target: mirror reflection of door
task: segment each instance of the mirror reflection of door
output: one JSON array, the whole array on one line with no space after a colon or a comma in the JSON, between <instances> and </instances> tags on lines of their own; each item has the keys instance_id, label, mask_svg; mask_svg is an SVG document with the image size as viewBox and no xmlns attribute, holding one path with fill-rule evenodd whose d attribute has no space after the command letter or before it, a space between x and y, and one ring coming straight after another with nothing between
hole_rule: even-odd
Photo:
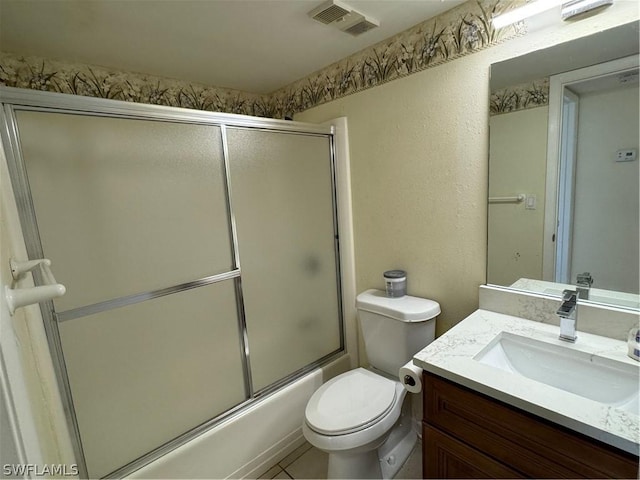
<instances>
[{"instance_id":1,"label":"mirror reflection of door","mask_svg":"<svg viewBox=\"0 0 640 480\"><path fill-rule=\"evenodd\" d=\"M561 283L571 283L571 264L573 221L575 176L577 156L578 136L579 96L565 86L562 95L562 117L559 171L557 219L555 276L554 281Z\"/></svg>"},{"instance_id":2,"label":"mirror reflection of door","mask_svg":"<svg viewBox=\"0 0 640 480\"><path fill-rule=\"evenodd\" d=\"M547 181L557 171L557 180L546 185L557 185L557 193L548 188L544 241L545 277L556 282L575 284L577 275L589 271L594 279L594 285L624 292L637 293L639 289L639 172L637 159L639 138L638 57L631 57L551 77L549 100L549 146ZM549 219L556 215L555 221Z\"/></svg>"}]
</instances>

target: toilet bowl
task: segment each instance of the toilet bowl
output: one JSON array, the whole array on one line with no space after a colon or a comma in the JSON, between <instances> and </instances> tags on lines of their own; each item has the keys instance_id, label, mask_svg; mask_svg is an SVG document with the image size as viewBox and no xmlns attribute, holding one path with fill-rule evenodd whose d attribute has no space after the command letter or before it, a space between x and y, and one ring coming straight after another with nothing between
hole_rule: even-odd
<instances>
[{"instance_id":1,"label":"toilet bowl","mask_svg":"<svg viewBox=\"0 0 640 480\"><path fill-rule=\"evenodd\" d=\"M393 478L409 455L417 440L417 435L413 428L410 397L398 377L400 367L409 361L411 357L435 338L435 318L440 312L440 306L435 301L409 296L390 298L379 290L369 290L357 296L358 314L370 367L351 370L326 382L313 394L306 407L302 433L313 446L328 453L328 478Z\"/></svg>"},{"instance_id":2,"label":"toilet bowl","mask_svg":"<svg viewBox=\"0 0 640 480\"><path fill-rule=\"evenodd\" d=\"M357 368L334 378L320 387L313 395L306 408L303 434L308 441L317 448L329 453L328 478L392 478L402 464L398 459L404 455L398 449L405 451L407 457L415 444L417 437L411 426L410 409L406 408L403 416L403 405L410 407L410 403L405 401L407 391L400 382L363 368ZM389 446L388 451L384 458L379 458L381 448L394 433L395 445ZM345 398L350 398L349 402L341 401Z\"/></svg>"}]
</instances>

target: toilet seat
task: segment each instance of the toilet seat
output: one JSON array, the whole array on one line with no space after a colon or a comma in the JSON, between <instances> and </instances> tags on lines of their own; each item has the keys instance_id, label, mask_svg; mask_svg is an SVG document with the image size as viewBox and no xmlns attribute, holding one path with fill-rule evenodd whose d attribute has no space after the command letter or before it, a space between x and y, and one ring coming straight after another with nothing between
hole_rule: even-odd
<instances>
[{"instance_id":1,"label":"toilet seat","mask_svg":"<svg viewBox=\"0 0 640 480\"><path fill-rule=\"evenodd\" d=\"M341 375L322 385L312 396L307 405L305 412L306 423L310 428L318 433L326 435L344 435L365 429L376 423L393 409L397 399L396 382L388 379L362 368L357 368Z\"/></svg>"}]
</instances>

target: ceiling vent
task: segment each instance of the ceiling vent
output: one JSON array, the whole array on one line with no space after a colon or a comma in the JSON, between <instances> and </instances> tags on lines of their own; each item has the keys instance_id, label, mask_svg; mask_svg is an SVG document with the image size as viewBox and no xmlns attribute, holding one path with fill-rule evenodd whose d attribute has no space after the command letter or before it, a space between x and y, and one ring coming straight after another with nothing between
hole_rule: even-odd
<instances>
[{"instance_id":1,"label":"ceiling vent","mask_svg":"<svg viewBox=\"0 0 640 480\"><path fill-rule=\"evenodd\" d=\"M628 71L621 73L617 75L618 82L621 84L626 84L637 83L639 79L639 71L637 68L634 70Z\"/></svg>"},{"instance_id":2,"label":"ceiling vent","mask_svg":"<svg viewBox=\"0 0 640 480\"><path fill-rule=\"evenodd\" d=\"M336 26L342 31L350 34L356 36L366 32L380 25L379 23L372 19L368 18L354 11L352 12L336 22Z\"/></svg>"},{"instance_id":3,"label":"ceiling vent","mask_svg":"<svg viewBox=\"0 0 640 480\"><path fill-rule=\"evenodd\" d=\"M351 7L334 0L330 0L325 2L308 13L309 16L318 21L325 24L329 24L344 17L351 12Z\"/></svg>"},{"instance_id":4,"label":"ceiling vent","mask_svg":"<svg viewBox=\"0 0 640 480\"><path fill-rule=\"evenodd\" d=\"M334 26L340 30L355 36L359 35L379 26L379 22L365 16L359 12L355 11L348 5L342 2L335 0L331 0L325 2L308 13L310 17L324 24Z\"/></svg>"}]
</instances>

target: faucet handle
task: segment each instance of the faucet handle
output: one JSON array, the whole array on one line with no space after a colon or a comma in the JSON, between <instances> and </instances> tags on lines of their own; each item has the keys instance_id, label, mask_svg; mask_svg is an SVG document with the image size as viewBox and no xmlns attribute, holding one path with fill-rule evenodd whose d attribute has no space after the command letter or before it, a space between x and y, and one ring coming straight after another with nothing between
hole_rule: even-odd
<instances>
[{"instance_id":1,"label":"faucet handle","mask_svg":"<svg viewBox=\"0 0 640 480\"><path fill-rule=\"evenodd\" d=\"M578 295L577 291L566 289L567 290L563 290L562 299L563 302L573 302L573 303L577 302L577 295Z\"/></svg>"}]
</instances>

